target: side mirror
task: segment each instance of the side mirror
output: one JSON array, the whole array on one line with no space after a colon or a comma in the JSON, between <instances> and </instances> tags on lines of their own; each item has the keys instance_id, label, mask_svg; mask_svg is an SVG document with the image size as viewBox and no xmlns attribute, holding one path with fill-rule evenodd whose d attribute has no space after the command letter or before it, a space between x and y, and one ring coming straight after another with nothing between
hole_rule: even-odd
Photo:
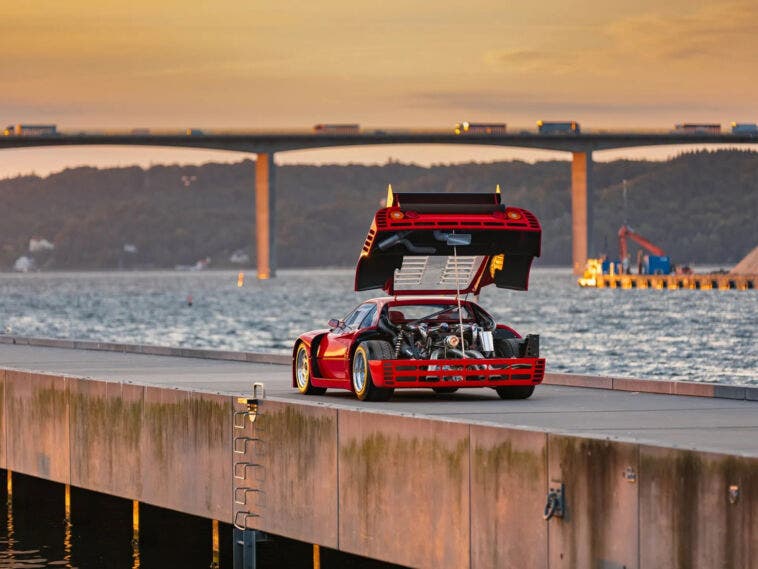
<instances>
[{"instance_id":1,"label":"side mirror","mask_svg":"<svg viewBox=\"0 0 758 569\"><path fill-rule=\"evenodd\" d=\"M333 329L335 328L339 328L341 323L340 320L336 319L333 318L328 321L328 326Z\"/></svg>"}]
</instances>

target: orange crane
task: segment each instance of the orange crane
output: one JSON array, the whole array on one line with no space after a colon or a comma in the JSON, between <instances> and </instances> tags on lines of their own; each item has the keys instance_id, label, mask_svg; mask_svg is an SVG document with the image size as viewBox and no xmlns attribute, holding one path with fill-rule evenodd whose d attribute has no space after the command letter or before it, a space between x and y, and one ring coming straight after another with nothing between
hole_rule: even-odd
<instances>
[{"instance_id":1,"label":"orange crane","mask_svg":"<svg viewBox=\"0 0 758 569\"><path fill-rule=\"evenodd\" d=\"M631 239L650 253L650 257L647 264L649 273L657 273L668 274L672 271L670 261L663 249L655 245L645 238L635 232L626 225L622 225L618 232L620 261L621 259L622 265L628 256L627 238ZM641 272L642 266L641 259L638 259L638 264Z\"/></svg>"},{"instance_id":2,"label":"orange crane","mask_svg":"<svg viewBox=\"0 0 758 569\"><path fill-rule=\"evenodd\" d=\"M627 237L631 239L654 255L659 256L666 256L665 252L659 247L655 245L645 238L635 232L624 224L618 231L620 257L622 260L626 258L628 253L627 243L626 241Z\"/></svg>"}]
</instances>

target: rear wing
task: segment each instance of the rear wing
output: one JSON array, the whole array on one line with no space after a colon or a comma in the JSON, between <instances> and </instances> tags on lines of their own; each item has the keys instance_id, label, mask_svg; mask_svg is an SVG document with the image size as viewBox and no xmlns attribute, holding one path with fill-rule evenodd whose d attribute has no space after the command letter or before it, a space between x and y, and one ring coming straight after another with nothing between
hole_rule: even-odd
<instances>
[{"instance_id":1,"label":"rear wing","mask_svg":"<svg viewBox=\"0 0 758 569\"><path fill-rule=\"evenodd\" d=\"M500 288L527 290L532 259L541 254L541 227L535 215L527 210L501 204L501 194L473 194L451 193L429 194L413 193L393 194L390 188L386 207L376 212L361 252L356 269L355 290L383 289L389 294L442 294L479 293L481 287L493 283Z\"/></svg>"}]
</instances>

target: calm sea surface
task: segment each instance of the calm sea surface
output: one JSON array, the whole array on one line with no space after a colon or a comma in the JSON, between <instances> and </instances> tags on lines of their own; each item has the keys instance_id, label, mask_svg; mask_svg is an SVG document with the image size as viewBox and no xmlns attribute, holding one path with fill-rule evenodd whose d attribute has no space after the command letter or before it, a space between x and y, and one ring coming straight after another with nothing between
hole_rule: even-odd
<instances>
[{"instance_id":1,"label":"calm sea surface","mask_svg":"<svg viewBox=\"0 0 758 569\"><path fill-rule=\"evenodd\" d=\"M181 272L115 272L0 274L0 333L30 336L283 353L289 352L295 336L307 330L324 327L329 318L343 316L362 300L382 293L354 293L352 270L281 270L275 280L257 281L251 270L243 287L238 287L236 271ZM548 359L548 371L739 384L758 384L758 291L732 291L581 289L568 269L534 269L529 292L515 292L489 288L483 291L479 304L521 333L540 333L542 354Z\"/></svg>"}]
</instances>

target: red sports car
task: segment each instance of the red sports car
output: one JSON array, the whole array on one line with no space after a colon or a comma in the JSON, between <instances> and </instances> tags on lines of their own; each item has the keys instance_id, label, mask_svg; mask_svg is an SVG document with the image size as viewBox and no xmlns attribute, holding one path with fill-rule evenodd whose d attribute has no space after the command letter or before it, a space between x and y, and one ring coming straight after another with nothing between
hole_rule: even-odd
<instances>
[{"instance_id":1,"label":"red sports car","mask_svg":"<svg viewBox=\"0 0 758 569\"><path fill-rule=\"evenodd\" d=\"M545 360L539 357L539 335L520 336L513 328L497 323L486 311L466 297L477 294L488 283L500 287L526 291L532 259L540 254L542 227L530 211L500 204L500 194L392 194L390 189L386 207L376 213L357 264L355 290L384 289L390 296L365 301L343 318L328 321L329 328L309 332L298 337L293 350L293 385L303 394L323 394L327 388L351 389L360 400L387 401L396 388L431 388L438 393L451 393L460 388L492 387L502 399L528 399L544 376Z\"/></svg>"}]
</instances>

